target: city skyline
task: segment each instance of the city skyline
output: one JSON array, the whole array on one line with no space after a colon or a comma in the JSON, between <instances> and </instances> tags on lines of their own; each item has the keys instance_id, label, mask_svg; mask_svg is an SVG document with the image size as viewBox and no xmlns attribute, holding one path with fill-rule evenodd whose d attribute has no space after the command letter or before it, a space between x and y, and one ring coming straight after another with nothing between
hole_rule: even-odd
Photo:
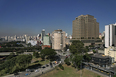
<instances>
[{"instance_id":1,"label":"city skyline","mask_svg":"<svg viewBox=\"0 0 116 77\"><path fill-rule=\"evenodd\" d=\"M42 29L46 29L46 33L52 33L54 30L61 29L71 35L72 35L72 21L76 19L75 18L81 15L85 15L88 14L94 16L97 20L98 23L99 21L99 31L100 33L104 31L105 31L105 25L115 23L116 17L115 19L116 13L116 11L112 8L116 7L115 3L116 1L104 1L106 0L99 1L95 1L87 0L89 1L83 0L84 1L72 0L40 0L33 0L35 1L29 0L8 0L0 0L0 37L3 36L21 35L25 34L32 35L36 35L39 33L41 33ZM111 3L112 5L112 6L110 5Z\"/></svg>"}]
</instances>

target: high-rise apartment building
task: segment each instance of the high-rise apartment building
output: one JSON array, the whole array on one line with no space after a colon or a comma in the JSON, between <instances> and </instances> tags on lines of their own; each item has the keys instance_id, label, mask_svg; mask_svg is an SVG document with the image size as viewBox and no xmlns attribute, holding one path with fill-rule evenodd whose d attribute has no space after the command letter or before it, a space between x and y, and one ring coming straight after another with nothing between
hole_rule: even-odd
<instances>
[{"instance_id":1,"label":"high-rise apartment building","mask_svg":"<svg viewBox=\"0 0 116 77\"><path fill-rule=\"evenodd\" d=\"M116 37L116 23L114 24L106 25L105 28L105 47L108 47L114 45L112 46L116 46L116 39L115 41Z\"/></svg>"},{"instance_id":2,"label":"high-rise apartment building","mask_svg":"<svg viewBox=\"0 0 116 77\"><path fill-rule=\"evenodd\" d=\"M51 37L52 41L52 48L56 50L63 50L63 49L65 46L65 32L59 29L54 31L53 31L51 36L52 38Z\"/></svg>"},{"instance_id":3,"label":"high-rise apartment building","mask_svg":"<svg viewBox=\"0 0 116 77\"><path fill-rule=\"evenodd\" d=\"M5 41L8 41L8 36L5 36Z\"/></svg>"},{"instance_id":4,"label":"high-rise apartment building","mask_svg":"<svg viewBox=\"0 0 116 77\"><path fill-rule=\"evenodd\" d=\"M72 39L75 40L79 40L84 42L85 43L95 43L96 40L94 39L99 39L99 23L95 20L97 19L93 17L95 16L89 15L81 15L77 17L76 18L73 22L73 26Z\"/></svg>"},{"instance_id":5,"label":"high-rise apartment building","mask_svg":"<svg viewBox=\"0 0 116 77\"><path fill-rule=\"evenodd\" d=\"M100 23L96 22L96 18L93 17L95 16L87 15L81 15L77 17L76 18L73 22L73 34L72 35L73 39L94 39L99 38L99 24Z\"/></svg>"},{"instance_id":6,"label":"high-rise apartment building","mask_svg":"<svg viewBox=\"0 0 116 77\"><path fill-rule=\"evenodd\" d=\"M47 35L43 37L43 45L50 45L50 37Z\"/></svg>"},{"instance_id":7,"label":"high-rise apartment building","mask_svg":"<svg viewBox=\"0 0 116 77\"><path fill-rule=\"evenodd\" d=\"M26 44L28 44L29 39L30 41L30 36L25 35L24 37L25 37Z\"/></svg>"}]
</instances>

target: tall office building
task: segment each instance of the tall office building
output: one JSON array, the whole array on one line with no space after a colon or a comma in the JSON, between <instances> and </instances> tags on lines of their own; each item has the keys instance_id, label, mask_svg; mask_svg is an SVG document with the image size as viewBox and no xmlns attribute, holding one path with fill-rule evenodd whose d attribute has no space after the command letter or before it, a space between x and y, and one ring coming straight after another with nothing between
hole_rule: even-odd
<instances>
[{"instance_id":1,"label":"tall office building","mask_svg":"<svg viewBox=\"0 0 116 77\"><path fill-rule=\"evenodd\" d=\"M116 39L115 41L116 37L116 23L114 24L106 25L105 28L105 47L108 47L113 45L116 46Z\"/></svg>"},{"instance_id":2,"label":"tall office building","mask_svg":"<svg viewBox=\"0 0 116 77\"><path fill-rule=\"evenodd\" d=\"M65 32L59 29L54 31L53 31L51 36L52 42L52 48L56 50L63 50L63 49L65 46Z\"/></svg>"},{"instance_id":3,"label":"tall office building","mask_svg":"<svg viewBox=\"0 0 116 77\"><path fill-rule=\"evenodd\" d=\"M77 17L76 18L73 22L73 34L72 35L73 39L94 39L99 38L99 24L100 23L96 22L96 18L93 17L95 16L87 15L81 15Z\"/></svg>"},{"instance_id":4,"label":"tall office building","mask_svg":"<svg viewBox=\"0 0 116 77\"><path fill-rule=\"evenodd\" d=\"M75 40L80 40L86 43L95 43L95 39L99 39L99 23L95 20L97 19L93 17L95 16L89 15L81 15L77 17L76 18L73 22L73 26L72 39Z\"/></svg>"},{"instance_id":5,"label":"tall office building","mask_svg":"<svg viewBox=\"0 0 116 77\"><path fill-rule=\"evenodd\" d=\"M42 40L43 42L43 38L45 35L45 29L43 29L41 35Z\"/></svg>"}]
</instances>

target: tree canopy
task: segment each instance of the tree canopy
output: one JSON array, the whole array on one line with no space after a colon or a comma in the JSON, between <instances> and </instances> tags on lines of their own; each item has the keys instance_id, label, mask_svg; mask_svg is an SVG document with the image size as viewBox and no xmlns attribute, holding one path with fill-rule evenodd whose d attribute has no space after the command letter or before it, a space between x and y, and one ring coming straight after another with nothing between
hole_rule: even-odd
<instances>
[{"instance_id":1,"label":"tree canopy","mask_svg":"<svg viewBox=\"0 0 116 77\"><path fill-rule=\"evenodd\" d=\"M82 55L75 55L73 59L72 60L73 64L77 67L75 68L80 68L79 65L80 67L83 57Z\"/></svg>"},{"instance_id":2,"label":"tree canopy","mask_svg":"<svg viewBox=\"0 0 116 77\"><path fill-rule=\"evenodd\" d=\"M13 73L23 69L27 68L32 59L32 55L20 55L15 57L14 57L5 61L5 62L0 65L0 76L1 76L7 73Z\"/></svg>"},{"instance_id":3,"label":"tree canopy","mask_svg":"<svg viewBox=\"0 0 116 77\"><path fill-rule=\"evenodd\" d=\"M73 41L69 48L71 53L74 54L84 52L87 50L84 48L84 46L83 42L79 41L80 40L76 40L74 41Z\"/></svg>"},{"instance_id":4,"label":"tree canopy","mask_svg":"<svg viewBox=\"0 0 116 77\"><path fill-rule=\"evenodd\" d=\"M79 41L80 40L77 40L73 41L69 48L71 53L73 54L70 56L70 61L71 59L72 63L77 69L81 67L80 66L84 57L86 60L87 61L89 61L90 57L89 58L88 54L84 54L86 55L83 57L84 53L85 53L89 50L88 47L84 47L84 46L83 42Z\"/></svg>"},{"instance_id":5,"label":"tree canopy","mask_svg":"<svg viewBox=\"0 0 116 77\"><path fill-rule=\"evenodd\" d=\"M46 48L40 51L42 52L40 53L42 57L43 57L45 58L46 56L50 59L48 60L52 60L52 59L56 54L55 50L50 48Z\"/></svg>"}]
</instances>

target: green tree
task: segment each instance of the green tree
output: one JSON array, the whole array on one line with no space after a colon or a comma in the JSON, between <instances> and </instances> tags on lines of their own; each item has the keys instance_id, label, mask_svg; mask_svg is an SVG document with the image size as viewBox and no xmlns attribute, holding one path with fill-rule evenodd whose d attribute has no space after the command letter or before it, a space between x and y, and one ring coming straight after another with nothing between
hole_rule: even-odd
<instances>
[{"instance_id":1,"label":"green tree","mask_svg":"<svg viewBox=\"0 0 116 77\"><path fill-rule=\"evenodd\" d=\"M86 53L83 57L85 61L89 62L91 58L90 57L88 53Z\"/></svg>"},{"instance_id":2,"label":"green tree","mask_svg":"<svg viewBox=\"0 0 116 77\"><path fill-rule=\"evenodd\" d=\"M86 46L87 51L89 51L89 46Z\"/></svg>"},{"instance_id":3,"label":"green tree","mask_svg":"<svg viewBox=\"0 0 116 77\"><path fill-rule=\"evenodd\" d=\"M84 45L81 41L77 40L75 41L73 41L69 48L71 53L73 54L80 53L83 51L84 51Z\"/></svg>"},{"instance_id":4,"label":"green tree","mask_svg":"<svg viewBox=\"0 0 116 77\"><path fill-rule=\"evenodd\" d=\"M93 53L96 53L95 49L94 51L93 49Z\"/></svg>"},{"instance_id":5,"label":"green tree","mask_svg":"<svg viewBox=\"0 0 116 77\"><path fill-rule=\"evenodd\" d=\"M10 56L6 57L6 60L8 60L14 57L13 55L8 55Z\"/></svg>"},{"instance_id":6,"label":"green tree","mask_svg":"<svg viewBox=\"0 0 116 77\"><path fill-rule=\"evenodd\" d=\"M13 73L23 69L27 68L32 59L32 55L20 55L18 56L17 56L5 61L3 64L0 64L0 76L1 76L7 73Z\"/></svg>"},{"instance_id":7,"label":"green tree","mask_svg":"<svg viewBox=\"0 0 116 77\"><path fill-rule=\"evenodd\" d=\"M39 53L37 52L33 52L33 56L36 58L40 57L39 56Z\"/></svg>"},{"instance_id":8,"label":"green tree","mask_svg":"<svg viewBox=\"0 0 116 77\"><path fill-rule=\"evenodd\" d=\"M72 61L73 66L75 66L77 70L79 69L82 62L83 57L83 53L85 53L89 50L83 46L85 45L80 41L78 40L75 41L73 41L69 48L72 54L70 57L71 63Z\"/></svg>"},{"instance_id":9,"label":"green tree","mask_svg":"<svg viewBox=\"0 0 116 77\"><path fill-rule=\"evenodd\" d=\"M60 63L59 66L63 71L64 69L64 68Z\"/></svg>"},{"instance_id":10,"label":"green tree","mask_svg":"<svg viewBox=\"0 0 116 77\"><path fill-rule=\"evenodd\" d=\"M71 65L70 60L69 62L69 58L65 58L64 62L66 63L64 64Z\"/></svg>"},{"instance_id":11,"label":"green tree","mask_svg":"<svg viewBox=\"0 0 116 77\"><path fill-rule=\"evenodd\" d=\"M15 53L13 52L11 52L10 55L15 55Z\"/></svg>"},{"instance_id":12,"label":"green tree","mask_svg":"<svg viewBox=\"0 0 116 77\"><path fill-rule=\"evenodd\" d=\"M36 52L33 52L33 56L35 56Z\"/></svg>"},{"instance_id":13,"label":"green tree","mask_svg":"<svg viewBox=\"0 0 116 77\"><path fill-rule=\"evenodd\" d=\"M83 56L81 55L76 55L78 54L74 55L73 59L72 60L73 65L75 66L77 70L79 69L82 62Z\"/></svg>"},{"instance_id":14,"label":"green tree","mask_svg":"<svg viewBox=\"0 0 116 77\"><path fill-rule=\"evenodd\" d=\"M56 54L55 50L50 48L46 48L40 51L42 52L40 53L42 57L45 57L43 58L47 57L48 57L48 58L50 61L54 59L54 57Z\"/></svg>"}]
</instances>

